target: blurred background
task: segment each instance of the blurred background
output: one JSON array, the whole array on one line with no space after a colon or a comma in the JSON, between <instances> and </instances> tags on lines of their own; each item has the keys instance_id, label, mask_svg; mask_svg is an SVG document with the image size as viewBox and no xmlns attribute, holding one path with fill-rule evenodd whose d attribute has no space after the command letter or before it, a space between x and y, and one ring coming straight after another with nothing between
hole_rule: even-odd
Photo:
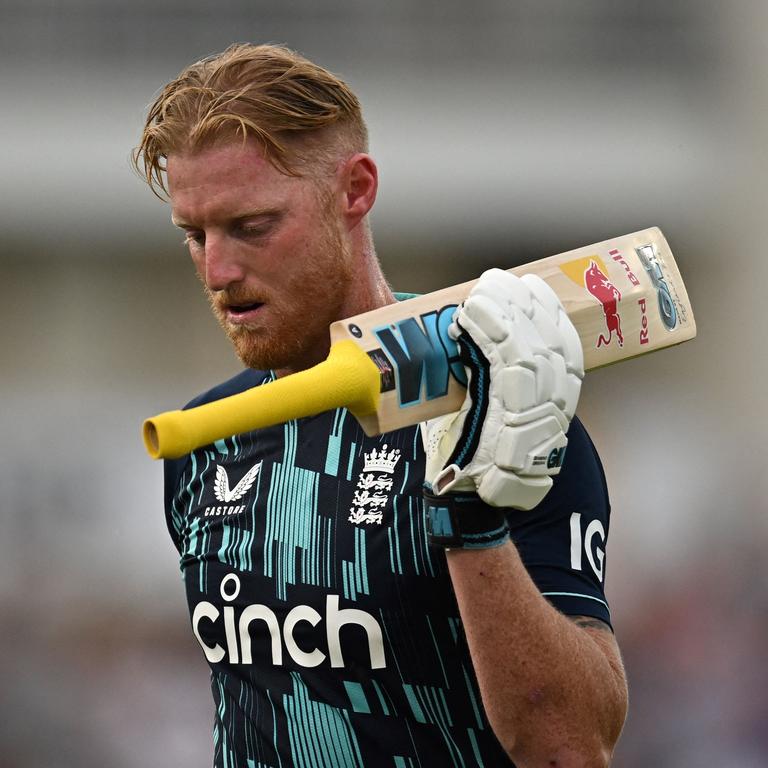
<instances>
[{"instance_id":1,"label":"blurred background","mask_svg":"<svg viewBox=\"0 0 768 768\"><path fill-rule=\"evenodd\" d=\"M191 634L178 566L163 519L161 466L145 456L138 431L143 417L181 404L239 369L226 340L209 315L166 205L156 200L130 169L129 158L153 95L184 66L235 41L284 42L346 78L362 97L381 174L381 191L373 221L380 256L395 288L425 292L473 277L489 265L511 266L656 224L664 230L681 267L698 320L699 338L690 344L589 375L579 409L605 461L613 503L606 587L631 684L631 712L613 764L622 768L756 768L768 765L768 587L764 554L768 532L765 439L766 324L759 308L768 278L765 256L768 5L758 0L598 0L285 1L0 0L0 435L0 765L4 768L135 768L160 765L210 766L212 709L204 660Z\"/></svg>"}]
</instances>

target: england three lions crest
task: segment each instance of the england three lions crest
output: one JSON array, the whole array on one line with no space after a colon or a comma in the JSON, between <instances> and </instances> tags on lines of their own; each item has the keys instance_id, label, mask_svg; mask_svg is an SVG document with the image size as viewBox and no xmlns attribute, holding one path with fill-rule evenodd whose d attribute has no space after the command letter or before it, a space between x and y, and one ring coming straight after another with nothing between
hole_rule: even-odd
<instances>
[{"instance_id":1,"label":"england three lions crest","mask_svg":"<svg viewBox=\"0 0 768 768\"><path fill-rule=\"evenodd\" d=\"M359 475L348 519L352 524L381 524L383 513L393 487L393 475L397 464L401 458L400 449L388 450L388 445L384 444L380 451L375 448L369 453L364 453L364 466Z\"/></svg>"}]
</instances>

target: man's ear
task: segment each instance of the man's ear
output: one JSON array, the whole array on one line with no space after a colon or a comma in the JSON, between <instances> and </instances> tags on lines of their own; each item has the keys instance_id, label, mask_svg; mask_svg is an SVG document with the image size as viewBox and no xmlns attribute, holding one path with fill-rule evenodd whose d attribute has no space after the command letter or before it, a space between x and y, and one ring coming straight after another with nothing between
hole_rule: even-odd
<instances>
[{"instance_id":1,"label":"man's ear","mask_svg":"<svg viewBox=\"0 0 768 768\"><path fill-rule=\"evenodd\" d=\"M350 231L365 217L372 207L375 201L378 187L378 171L375 162L367 153L357 153L347 160L341 169L342 209L342 214L347 223L347 227Z\"/></svg>"}]
</instances>

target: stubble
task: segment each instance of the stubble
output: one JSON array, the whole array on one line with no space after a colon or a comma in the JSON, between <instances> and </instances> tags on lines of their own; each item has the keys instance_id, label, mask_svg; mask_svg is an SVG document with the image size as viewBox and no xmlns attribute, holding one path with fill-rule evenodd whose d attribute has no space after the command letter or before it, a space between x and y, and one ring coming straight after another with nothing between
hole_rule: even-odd
<instances>
[{"instance_id":1,"label":"stubble","mask_svg":"<svg viewBox=\"0 0 768 768\"><path fill-rule=\"evenodd\" d=\"M233 345L236 353L245 366L260 370L299 371L322 360L329 349L329 323L342 318L340 314L353 279L350 254L339 232L337 224L327 210L314 242L312 258L306 259L303 269L281 288L279 295L272 294L266 289L260 295L235 286L225 292L214 293L204 286L214 314ZM233 324L228 320L224 308L228 304L254 303L262 302L268 306L268 320L251 325Z\"/></svg>"}]
</instances>

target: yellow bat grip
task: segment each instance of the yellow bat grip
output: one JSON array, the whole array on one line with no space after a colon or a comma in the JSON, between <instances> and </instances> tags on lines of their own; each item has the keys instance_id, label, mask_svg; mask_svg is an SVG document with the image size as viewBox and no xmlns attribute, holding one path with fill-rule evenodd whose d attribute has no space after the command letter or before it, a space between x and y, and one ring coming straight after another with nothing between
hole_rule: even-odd
<instances>
[{"instance_id":1,"label":"yellow bat grip","mask_svg":"<svg viewBox=\"0 0 768 768\"><path fill-rule=\"evenodd\" d=\"M351 340L342 340L332 345L328 358L316 366L241 393L190 409L170 411L146 420L143 425L143 437L146 450L152 458L178 458L200 447L230 436L345 406L357 417L373 414L379 404L380 376L378 368L364 351Z\"/></svg>"}]
</instances>

